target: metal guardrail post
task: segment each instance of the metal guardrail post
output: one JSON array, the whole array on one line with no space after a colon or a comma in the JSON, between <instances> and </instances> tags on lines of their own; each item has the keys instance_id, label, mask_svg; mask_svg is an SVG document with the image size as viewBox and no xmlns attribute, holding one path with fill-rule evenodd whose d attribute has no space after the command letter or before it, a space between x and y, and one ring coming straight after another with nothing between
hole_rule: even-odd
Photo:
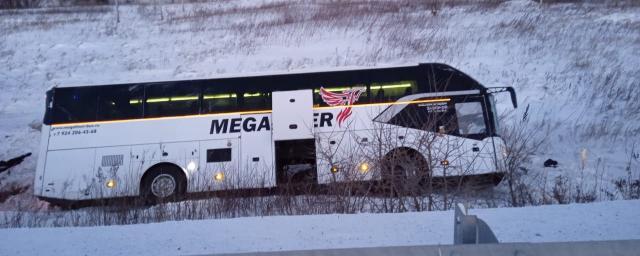
<instances>
[{"instance_id":1,"label":"metal guardrail post","mask_svg":"<svg viewBox=\"0 0 640 256\"><path fill-rule=\"evenodd\" d=\"M455 207L454 222L454 244L478 244L499 243L498 240L488 225L481 219L474 215L468 215L466 207L463 205L458 203Z\"/></svg>"}]
</instances>

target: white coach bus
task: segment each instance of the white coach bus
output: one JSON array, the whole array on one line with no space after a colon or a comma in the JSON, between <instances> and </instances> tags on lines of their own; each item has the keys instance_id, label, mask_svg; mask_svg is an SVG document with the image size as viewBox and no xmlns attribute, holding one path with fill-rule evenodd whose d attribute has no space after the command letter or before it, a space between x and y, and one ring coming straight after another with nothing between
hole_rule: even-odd
<instances>
[{"instance_id":1,"label":"white coach bus","mask_svg":"<svg viewBox=\"0 0 640 256\"><path fill-rule=\"evenodd\" d=\"M402 151L413 158L401 162L419 161L420 171L428 177L456 176L461 177L501 173L500 158L503 143L496 132L497 124L493 93L509 90L515 108L516 102L512 87L486 88L467 75L447 65L433 63L410 66L177 81L70 87L66 86L55 87L47 92L44 122L34 188L35 195L50 202L69 202L119 197L141 196L156 200L189 193L232 189L276 187L291 182L304 182L318 184L386 179L390 170L378 161Z\"/></svg>"}]
</instances>

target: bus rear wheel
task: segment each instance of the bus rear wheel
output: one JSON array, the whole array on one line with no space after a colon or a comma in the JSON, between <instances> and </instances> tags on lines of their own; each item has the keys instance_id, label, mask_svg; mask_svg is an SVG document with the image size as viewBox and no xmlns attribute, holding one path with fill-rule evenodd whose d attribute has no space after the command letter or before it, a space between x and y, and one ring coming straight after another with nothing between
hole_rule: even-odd
<instances>
[{"instance_id":1,"label":"bus rear wheel","mask_svg":"<svg viewBox=\"0 0 640 256\"><path fill-rule=\"evenodd\" d=\"M180 199L184 195L186 188L186 179L179 167L171 165L165 164L153 167L148 173L144 175L141 186L142 196L146 204L154 204L162 202L173 201Z\"/></svg>"}]
</instances>

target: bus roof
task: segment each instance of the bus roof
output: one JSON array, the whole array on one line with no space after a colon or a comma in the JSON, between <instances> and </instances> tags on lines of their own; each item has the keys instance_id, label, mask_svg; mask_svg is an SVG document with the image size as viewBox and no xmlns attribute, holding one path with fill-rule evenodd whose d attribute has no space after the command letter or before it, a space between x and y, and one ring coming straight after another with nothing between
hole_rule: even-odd
<instances>
[{"instance_id":1,"label":"bus roof","mask_svg":"<svg viewBox=\"0 0 640 256\"><path fill-rule=\"evenodd\" d=\"M435 84L440 83L445 83L448 85L441 89L433 87L433 91L451 91L475 89L485 89L485 87L466 74L446 64L438 63L421 63L416 65L379 66L375 67L341 67L322 69L307 69L290 71L274 72L264 72L223 75L216 77L197 79L181 79L157 81L136 82L113 84L73 85L60 85L52 87L54 88L63 88L103 86L109 86L120 85L124 86L131 85L152 84L186 82L202 83L213 82L238 82L242 80L273 80L290 79L308 77L323 77L359 73L363 76L374 76L385 75L381 71L393 72L413 70L417 72L423 71L429 80ZM458 81L450 84L447 80Z\"/></svg>"}]
</instances>

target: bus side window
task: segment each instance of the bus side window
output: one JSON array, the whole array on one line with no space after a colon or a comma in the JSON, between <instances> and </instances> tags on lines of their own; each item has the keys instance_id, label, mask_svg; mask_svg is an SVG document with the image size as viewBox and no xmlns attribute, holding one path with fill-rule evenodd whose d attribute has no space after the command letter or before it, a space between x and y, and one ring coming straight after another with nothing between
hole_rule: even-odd
<instances>
[{"instance_id":1,"label":"bus side window","mask_svg":"<svg viewBox=\"0 0 640 256\"><path fill-rule=\"evenodd\" d=\"M90 121L95 121L96 117L96 103L97 95L95 89L90 87L78 88L57 88L55 92L53 103L53 108L54 114L53 119L53 123L83 122Z\"/></svg>"},{"instance_id":2,"label":"bus side window","mask_svg":"<svg viewBox=\"0 0 640 256\"><path fill-rule=\"evenodd\" d=\"M145 111L145 117L179 116L182 115L198 114L199 110L199 91L197 86L185 84L154 84L146 88Z\"/></svg>"},{"instance_id":3,"label":"bus side window","mask_svg":"<svg viewBox=\"0 0 640 256\"><path fill-rule=\"evenodd\" d=\"M459 132L461 135L482 134L486 132L486 127L483 112L482 104L479 102L465 102L463 103L456 103L455 105L457 120L458 122Z\"/></svg>"},{"instance_id":4,"label":"bus side window","mask_svg":"<svg viewBox=\"0 0 640 256\"><path fill-rule=\"evenodd\" d=\"M391 120L389 123L405 127L407 127L446 134L452 134L457 132L457 126L455 118L455 112L453 109L453 105L447 102L431 102L429 103L409 104Z\"/></svg>"},{"instance_id":5,"label":"bus side window","mask_svg":"<svg viewBox=\"0 0 640 256\"><path fill-rule=\"evenodd\" d=\"M242 97L241 108L243 110L271 110L271 94L263 92L244 92Z\"/></svg>"},{"instance_id":6,"label":"bus side window","mask_svg":"<svg viewBox=\"0 0 640 256\"><path fill-rule=\"evenodd\" d=\"M393 102L405 96L407 96L417 92L417 85L415 81L397 81L399 82L385 83L372 83L370 87L371 93L374 97L371 102Z\"/></svg>"},{"instance_id":7,"label":"bus side window","mask_svg":"<svg viewBox=\"0 0 640 256\"><path fill-rule=\"evenodd\" d=\"M144 89L143 85L132 85L128 86L110 86L102 89L98 96L97 117L97 121L110 120L115 120L135 118L141 118L143 115L143 104Z\"/></svg>"},{"instance_id":8,"label":"bus side window","mask_svg":"<svg viewBox=\"0 0 640 256\"><path fill-rule=\"evenodd\" d=\"M228 92L222 92L219 90L215 90L212 88L205 88L203 95L203 100L202 109L201 113L205 114L210 113L233 112L238 110L238 98L236 93Z\"/></svg>"}]
</instances>

